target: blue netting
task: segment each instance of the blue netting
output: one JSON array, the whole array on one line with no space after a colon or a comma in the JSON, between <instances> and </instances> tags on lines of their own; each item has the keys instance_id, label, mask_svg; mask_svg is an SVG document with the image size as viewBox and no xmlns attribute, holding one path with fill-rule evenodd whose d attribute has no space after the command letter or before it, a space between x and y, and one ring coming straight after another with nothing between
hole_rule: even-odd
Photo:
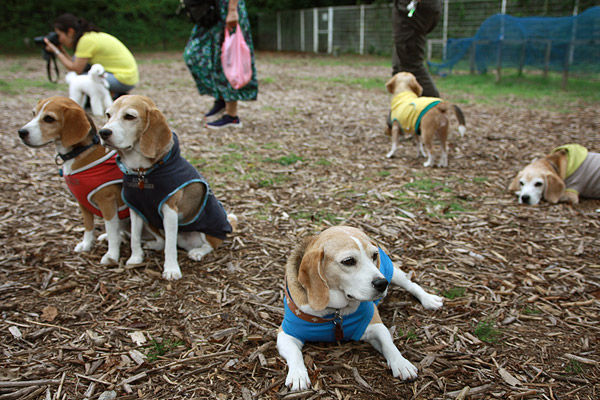
<instances>
[{"instance_id":1,"label":"blue netting","mask_svg":"<svg viewBox=\"0 0 600 400\"><path fill-rule=\"evenodd\" d=\"M482 23L474 37L459 39L448 39L446 59L443 63L428 63L434 73L450 70L461 60L468 62L471 67L482 73L486 72L489 66L495 69L500 55L502 67L546 69L560 71L567 67L570 71L600 72L600 7L593 7L574 17L517 17L499 14L491 16Z\"/></svg>"}]
</instances>

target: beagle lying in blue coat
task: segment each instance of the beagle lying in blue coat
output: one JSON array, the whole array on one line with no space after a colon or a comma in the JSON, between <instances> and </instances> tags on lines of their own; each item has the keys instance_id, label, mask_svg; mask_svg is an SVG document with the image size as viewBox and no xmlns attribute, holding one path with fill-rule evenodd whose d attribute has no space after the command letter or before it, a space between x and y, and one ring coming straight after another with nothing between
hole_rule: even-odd
<instances>
[{"instance_id":1,"label":"beagle lying in blue coat","mask_svg":"<svg viewBox=\"0 0 600 400\"><path fill-rule=\"evenodd\" d=\"M439 309L443 304L442 298L427 293L418 285L410 281L404 272L394 266L389 257L361 230L346 226L331 227L317 236L307 238L291 253L286 266L286 282L284 319L278 331L277 344L280 355L286 360L289 369L285 383L293 390L307 389L311 384L301 352L305 341L321 341L328 342L350 340L367 341L383 354L394 376L403 379L414 379L417 375L417 368L402 356L394 344L392 336L381 320L376 305L386 294L390 282L406 289L428 309Z\"/></svg>"}]
</instances>

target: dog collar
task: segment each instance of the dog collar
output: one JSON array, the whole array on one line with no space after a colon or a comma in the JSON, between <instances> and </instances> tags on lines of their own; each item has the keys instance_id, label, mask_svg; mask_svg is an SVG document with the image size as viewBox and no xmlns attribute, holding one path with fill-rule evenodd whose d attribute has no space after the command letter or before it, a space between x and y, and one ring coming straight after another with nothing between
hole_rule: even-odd
<instances>
[{"instance_id":1,"label":"dog collar","mask_svg":"<svg viewBox=\"0 0 600 400\"><path fill-rule=\"evenodd\" d=\"M169 159L172 153L173 149L171 149L162 159L158 161L149 168L145 168L129 169L121 160L120 155L116 157L116 162L118 166L124 174L131 175L137 175L138 181L138 189L143 190L146 183L144 183L146 176L153 171L166 163Z\"/></svg>"},{"instance_id":2,"label":"dog collar","mask_svg":"<svg viewBox=\"0 0 600 400\"><path fill-rule=\"evenodd\" d=\"M55 164L60 165L65 162L76 157L88 149L100 143L99 138L95 132L92 127L88 133L88 135L93 131L92 141L89 145L81 146L76 147L68 153L64 154L58 153L55 158ZM62 163L59 162L59 159L61 159Z\"/></svg>"},{"instance_id":3,"label":"dog collar","mask_svg":"<svg viewBox=\"0 0 600 400\"><path fill-rule=\"evenodd\" d=\"M340 315L340 311L338 308L335 312L333 318L324 318L308 314L299 309L291 297L289 290L286 275L285 282L285 287L286 293L285 300L288 306L293 313L299 318L304 321L312 323L328 323L333 322L335 334L336 341L340 341L344 338L343 325L343 316Z\"/></svg>"}]
</instances>

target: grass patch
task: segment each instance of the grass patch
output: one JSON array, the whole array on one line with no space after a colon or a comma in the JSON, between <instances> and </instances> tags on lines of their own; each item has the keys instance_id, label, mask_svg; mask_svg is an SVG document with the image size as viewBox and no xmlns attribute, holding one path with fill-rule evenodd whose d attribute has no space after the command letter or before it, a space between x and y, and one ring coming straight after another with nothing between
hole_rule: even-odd
<instances>
[{"instance_id":1,"label":"grass patch","mask_svg":"<svg viewBox=\"0 0 600 400\"><path fill-rule=\"evenodd\" d=\"M279 159L266 158L262 161L272 163L278 163L282 165L287 166L294 164L299 161L304 161L304 157L298 156L293 153L288 155L277 158Z\"/></svg>"},{"instance_id":2,"label":"grass patch","mask_svg":"<svg viewBox=\"0 0 600 400\"><path fill-rule=\"evenodd\" d=\"M66 84L57 84L50 82L46 80L32 80L26 79L18 78L10 81L2 80L0 78L0 92L11 95L15 95L23 92L24 90L32 88L41 88L49 90L55 90L59 88L69 91Z\"/></svg>"},{"instance_id":3,"label":"grass patch","mask_svg":"<svg viewBox=\"0 0 600 400\"><path fill-rule=\"evenodd\" d=\"M542 313L542 312L539 308L535 307L531 308L532 307L525 307L522 311L523 314L528 315L538 315Z\"/></svg>"},{"instance_id":4,"label":"grass patch","mask_svg":"<svg viewBox=\"0 0 600 400\"><path fill-rule=\"evenodd\" d=\"M570 374L579 374L583 373L583 366L579 361L573 360L569 360L569 362L565 367L565 371Z\"/></svg>"},{"instance_id":5,"label":"grass patch","mask_svg":"<svg viewBox=\"0 0 600 400\"><path fill-rule=\"evenodd\" d=\"M147 355L148 361L152 362L157 360L159 357L163 356L177 347L182 346L184 343L181 341L174 341L169 339L159 342L153 338L150 344L148 353Z\"/></svg>"},{"instance_id":6,"label":"grass patch","mask_svg":"<svg viewBox=\"0 0 600 400\"><path fill-rule=\"evenodd\" d=\"M461 297L463 297L466 291L466 288L460 287L455 287L450 289L443 292L442 291L442 296L449 299L455 299Z\"/></svg>"},{"instance_id":7,"label":"grass patch","mask_svg":"<svg viewBox=\"0 0 600 400\"><path fill-rule=\"evenodd\" d=\"M502 334L501 330L497 329L495 326L495 322L490 320L485 320L479 322L475 328L473 334L479 339L484 342L491 343L497 343L499 338Z\"/></svg>"},{"instance_id":8,"label":"grass patch","mask_svg":"<svg viewBox=\"0 0 600 400\"><path fill-rule=\"evenodd\" d=\"M382 78L374 78L370 77L364 78L349 77L343 76L337 76L339 77L327 78L323 77L311 78L309 79L314 80L328 82L332 83L339 84L346 86L356 86L360 87L364 89L377 89L383 91L385 90L385 85L386 81Z\"/></svg>"},{"instance_id":9,"label":"grass patch","mask_svg":"<svg viewBox=\"0 0 600 400\"><path fill-rule=\"evenodd\" d=\"M418 339L418 337L414 329L411 329L406 333L401 329L400 328L398 332L401 338L407 341L414 341Z\"/></svg>"},{"instance_id":10,"label":"grass patch","mask_svg":"<svg viewBox=\"0 0 600 400\"><path fill-rule=\"evenodd\" d=\"M600 101L600 82L596 79L589 79L570 77L566 89L561 89L562 79L560 74L551 74L546 78L538 74L526 74L520 75L514 70L503 70L502 79L496 84L494 73L472 75L468 74L454 74L441 78L436 79L435 83L439 90L445 93L445 96L457 102L469 102L464 98L466 90L477 98L477 101L490 104L498 102L510 97L528 100L531 107L563 111L572 111L569 103L575 104L583 101L591 103Z\"/></svg>"},{"instance_id":11,"label":"grass patch","mask_svg":"<svg viewBox=\"0 0 600 400\"><path fill-rule=\"evenodd\" d=\"M324 158L321 158L315 162L316 165L323 166L330 166L334 164L330 161Z\"/></svg>"}]
</instances>

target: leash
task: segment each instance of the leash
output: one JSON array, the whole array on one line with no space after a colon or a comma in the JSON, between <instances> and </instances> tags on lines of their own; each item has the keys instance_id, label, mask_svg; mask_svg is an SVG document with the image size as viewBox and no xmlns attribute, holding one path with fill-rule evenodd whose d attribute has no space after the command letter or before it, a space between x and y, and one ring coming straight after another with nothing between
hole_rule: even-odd
<instances>
[{"instance_id":1,"label":"leash","mask_svg":"<svg viewBox=\"0 0 600 400\"><path fill-rule=\"evenodd\" d=\"M286 302L291 311L299 318L306 322L315 323L329 323L333 322L334 328L334 332L336 341L340 341L344 339L343 324L343 316L340 315L340 309L336 310L332 318L324 318L308 314L299 309L292 299L290 294L286 275L285 282L286 298Z\"/></svg>"}]
</instances>

